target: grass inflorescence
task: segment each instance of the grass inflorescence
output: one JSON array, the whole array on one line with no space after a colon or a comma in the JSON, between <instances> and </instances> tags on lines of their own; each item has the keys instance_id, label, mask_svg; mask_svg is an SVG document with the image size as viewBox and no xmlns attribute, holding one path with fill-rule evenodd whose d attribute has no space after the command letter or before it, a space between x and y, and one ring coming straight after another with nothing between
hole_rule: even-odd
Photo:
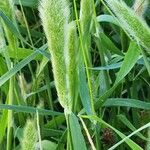
<instances>
[{"instance_id":1,"label":"grass inflorescence","mask_svg":"<svg viewBox=\"0 0 150 150\"><path fill-rule=\"evenodd\" d=\"M32 0L28 1L20 0L1 0L0 3L0 150L32 150L36 149L43 150L86 150L90 149L95 150L127 150L131 149L138 150L149 150L150 136L150 125L149 121L150 105L150 76L150 4L148 0L80 0Z\"/></svg>"}]
</instances>

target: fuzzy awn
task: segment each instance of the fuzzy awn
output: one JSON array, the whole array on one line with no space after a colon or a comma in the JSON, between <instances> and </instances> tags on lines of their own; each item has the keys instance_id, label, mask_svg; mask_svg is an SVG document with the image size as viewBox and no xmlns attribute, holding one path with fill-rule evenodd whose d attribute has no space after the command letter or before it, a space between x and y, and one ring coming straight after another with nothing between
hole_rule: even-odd
<instances>
[{"instance_id":1,"label":"fuzzy awn","mask_svg":"<svg viewBox=\"0 0 150 150\"><path fill-rule=\"evenodd\" d=\"M148 26L144 20L144 19L138 16L134 10L130 9L123 1L109 0L104 0L105 2L115 15L123 28L138 42L140 42L140 44L146 48L149 53L150 53L150 30Z\"/></svg>"},{"instance_id":2,"label":"fuzzy awn","mask_svg":"<svg viewBox=\"0 0 150 150\"><path fill-rule=\"evenodd\" d=\"M37 141L37 136L38 138L37 133L34 120L28 120L24 129L24 133L22 141L22 145L20 146L22 146L22 150L35 150L35 145Z\"/></svg>"},{"instance_id":3,"label":"fuzzy awn","mask_svg":"<svg viewBox=\"0 0 150 150\"><path fill-rule=\"evenodd\" d=\"M75 57L77 54L77 35L75 22L70 22L72 23L68 24L67 37L65 46L64 53L66 68L66 84L68 99L68 104L71 108L72 109L73 107L74 102L75 104L76 94L76 88L77 72L77 66L76 57Z\"/></svg>"},{"instance_id":4,"label":"fuzzy awn","mask_svg":"<svg viewBox=\"0 0 150 150\"><path fill-rule=\"evenodd\" d=\"M142 16L143 16L144 12L145 12L148 5L148 0L135 0L133 7L137 15Z\"/></svg>"},{"instance_id":5,"label":"fuzzy awn","mask_svg":"<svg viewBox=\"0 0 150 150\"><path fill-rule=\"evenodd\" d=\"M75 60L76 38L76 34L75 27L74 23L69 24L69 15L70 17L69 5L66 0L50 0L52 1L46 0L42 0L40 5L40 9L39 9L43 27L47 38L50 54L51 52L51 61L52 63L55 82L56 87L58 95L59 101L64 108L70 110L72 109L72 102L74 98L74 94L73 90L74 84L74 76L76 71L75 66Z\"/></svg>"},{"instance_id":6,"label":"fuzzy awn","mask_svg":"<svg viewBox=\"0 0 150 150\"><path fill-rule=\"evenodd\" d=\"M66 89L66 85L65 72L66 72L65 63L64 56L63 58L64 53L65 37L66 39L65 32L65 31L67 28L68 23L69 19L69 14L70 14L68 5L66 1L64 0L42 0L41 3L39 11L40 11L40 15L45 33L47 38L49 49L49 50L51 54L51 61L52 63L54 76L55 82L56 87L59 99L60 102L63 107L66 107L66 93L67 93Z\"/></svg>"},{"instance_id":7,"label":"fuzzy awn","mask_svg":"<svg viewBox=\"0 0 150 150\"><path fill-rule=\"evenodd\" d=\"M90 25L93 11L92 8L92 0L81 0L81 4L80 15L80 23L82 35L83 33L86 34L88 33L90 29Z\"/></svg>"}]
</instances>

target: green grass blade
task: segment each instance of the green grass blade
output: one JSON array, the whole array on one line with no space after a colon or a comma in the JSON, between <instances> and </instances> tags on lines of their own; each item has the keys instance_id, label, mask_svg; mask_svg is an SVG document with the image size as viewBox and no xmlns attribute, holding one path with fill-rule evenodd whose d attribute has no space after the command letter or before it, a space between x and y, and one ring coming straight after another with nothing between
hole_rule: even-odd
<instances>
[{"instance_id":1,"label":"green grass blade","mask_svg":"<svg viewBox=\"0 0 150 150\"><path fill-rule=\"evenodd\" d=\"M18 38L25 43L31 47L33 47L28 43L27 42L22 36L19 31L14 24L7 16L0 8L0 15L6 25L11 32Z\"/></svg>"},{"instance_id":2,"label":"green grass blade","mask_svg":"<svg viewBox=\"0 0 150 150\"><path fill-rule=\"evenodd\" d=\"M115 83L116 84L118 84L129 72L134 66L138 59L140 55L140 51L136 43L131 43L131 44L127 53L126 54L122 65L121 68L118 73L117 76Z\"/></svg>"},{"instance_id":3,"label":"green grass blade","mask_svg":"<svg viewBox=\"0 0 150 150\"><path fill-rule=\"evenodd\" d=\"M120 62L116 63L104 66L99 67L89 68L89 69L97 71L108 70L113 70L121 67L122 63L123 62Z\"/></svg>"},{"instance_id":4,"label":"green grass blade","mask_svg":"<svg viewBox=\"0 0 150 150\"><path fill-rule=\"evenodd\" d=\"M79 72L79 84L80 82L79 87L79 91L81 99L82 104L87 114L92 114L92 110L90 102L90 97L87 84L86 81L86 76L85 71L83 67L84 66L80 67Z\"/></svg>"},{"instance_id":5,"label":"green grass blade","mask_svg":"<svg viewBox=\"0 0 150 150\"><path fill-rule=\"evenodd\" d=\"M126 117L127 116L121 115L119 115L117 116L120 121L126 126L134 132L136 130L137 130L134 126ZM135 134L142 139L146 141L147 141L149 140L140 133Z\"/></svg>"},{"instance_id":6,"label":"green grass blade","mask_svg":"<svg viewBox=\"0 0 150 150\"><path fill-rule=\"evenodd\" d=\"M38 5L39 0L14 0L14 1L16 5L20 5L21 2L22 6L28 6L26 7L36 8Z\"/></svg>"},{"instance_id":7,"label":"green grass blade","mask_svg":"<svg viewBox=\"0 0 150 150\"><path fill-rule=\"evenodd\" d=\"M115 54L117 54L121 56L125 56L124 55L114 44L102 31L99 35L99 37L95 37L95 40L98 46L99 46L103 45L106 49L114 53Z\"/></svg>"},{"instance_id":8,"label":"green grass blade","mask_svg":"<svg viewBox=\"0 0 150 150\"><path fill-rule=\"evenodd\" d=\"M23 60L21 61L11 69L3 75L0 77L0 86L1 86L7 81L20 70L25 66L31 61L38 55L38 51L36 51L29 56Z\"/></svg>"},{"instance_id":9,"label":"green grass blade","mask_svg":"<svg viewBox=\"0 0 150 150\"><path fill-rule=\"evenodd\" d=\"M106 101L103 105L103 106L108 107L116 106L129 107L141 109L148 110L150 110L150 103L134 99L120 98L110 98L107 100Z\"/></svg>"},{"instance_id":10,"label":"green grass blade","mask_svg":"<svg viewBox=\"0 0 150 150\"><path fill-rule=\"evenodd\" d=\"M102 14L104 15L101 15L97 16L97 21L101 23L102 22L106 22L114 24L118 26L119 26L119 24L115 18L116 17L114 17L110 15Z\"/></svg>"},{"instance_id":11,"label":"green grass blade","mask_svg":"<svg viewBox=\"0 0 150 150\"><path fill-rule=\"evenodd\" d=\"M37 50L34 52L26 58L25 59L21 61L11 69L3 75L0 77L0 86L1 86L14 75L25 66L31 61L34 60L35 57L39 55L39 51ZM44 46L43 48L45 51L46 46Z\"/></svg>"},{"instance_id":12,"label":"green grass blade","mask_svg":"<svg viewBox=\"0 0 150 150\"><path fill-rule=\"evenodd\" d=\"M0 125L1 123L0 128L0 134L1 132L0 137L0 143L2 143L3 138L4 138L7 125L8 121L7 123L8 115L8 111L4 110L2 114L2 116L0 120Z\"/></svg>"},{"instance_id":13,"label":"green grass blade","mask_svg":"<svg viewBox=\"0 0 150 150\"><path fill-rule=\"evenodd\" d=\"M49 110L36 108L28 106L18 105L12 105L0 104L0 110L12 110L17 112L32 113L36 113L37 109L40 116L41 115L48 115L52 116L59 115L64 115L62 113Z\"/></svg>"},{"instance_id":14,"label":"green grass blade","mask_svg":"<svg viewBox=\"0 0 150 150\"><path fill-rule=\"evenodd\" d=\"M81 131L81 128L77 118L72 112L70 115L69 113L69 123L72 141L73 145L73 149L76 150L87 150L85 142L83 135Z\"/></svg>"},{"instance_id":15,"label":"green grass blade","mask_svg":"<svg viewBox=\"0 0 150 150\"><path fill-rule=\"evenodd\" d=\"M96 116L81 116L84 118L92 119L99 122L100 123L107 127L108 127L118 134L118 135L123 139L127 138L126 139L124 142L126 142L131 149L138 150L144 150L142 148L133 141L125 136L125 135L118 130L107 123L101 119Z\"/></svg>"},{"instance_id":16,"label":"green grass blade","mask_svg":"<svg viewBox=\"0 0 150 150\"><path fill-rule=\"evenodd\" d=\"M110 148L109 150L113 150L117 148L115 147L117 147L124 142L125 142L131 137L141 131L145 129L150 127L150 122L146 124L135 131L131 133L131 134L127 136L117 143ZM134 150L135 150L135 149L134 148ZM143 149L142 148L142 150L143 150Z\"/></svg>"},{"instance_id":17,"label":"green grass blade","mask_svg":"<svg viewBox=\"0 0 150 150\"><path fill-rule=\"evenodd\" d=\"M140 51L138 45L136 43L132 42L130 45L128 50L126 54L122 65L118 73L117 74L117 75L114 85L105 93L101 96L97 102L96 101L95 107L97 108L101 107L98 105L101 105L112 93L118 85L131 70L134 66L139 58L140 54Z\"/></svg>"},{"instance_id":18,"label":"green grass blade","mask_svg":"<svg viewBox=\"0 0 150 150\"><path fill-rule=\"evenodd\" d=\"M113 13L115 14L119 22L121 27L128 32L128 34L134 37L136 41L140 42L146 49L147 47L147 50L150 54L150 30L148 26L144 20L144 19L140 17L122 1L110 0L104 0L105 2Z\"/></svg>"},{"instance_id":19,"label":"green grass blade","mask_svg":"<svg viewBox=\"0 0 150 150\"><path fill-rule=\"evenodd\" d=\"M15 49L17 50L13 51L8 47L7 48L8 52L10 57L11 58L19 60L23 59L27 57L33 53L35 51L30 49L25 48L21 48L19 47ZM39 53L35 58L34 60L42 60L42 57Z\"/></svg>"}]
</instances>

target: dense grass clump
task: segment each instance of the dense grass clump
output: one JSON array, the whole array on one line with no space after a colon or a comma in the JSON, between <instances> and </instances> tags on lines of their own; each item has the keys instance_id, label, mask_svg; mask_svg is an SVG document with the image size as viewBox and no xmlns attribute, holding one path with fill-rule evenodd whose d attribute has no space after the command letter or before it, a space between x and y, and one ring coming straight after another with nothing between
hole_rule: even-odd
<instances>
[{"instance_id":1,"label":"dense grass clump","mask_svg":"<svg viewBox=\"0 0 150 150\"><path fill-rule=\"evenodd\" d=\"M0 3L0 150L86 150L90 149L95 150L112 150L116 149L123 150L149 150L150 144L150 57L150 4L148 0L71 0L32 0L28 1L22 0L1 0Z\"/></svg>"}]
</instances>

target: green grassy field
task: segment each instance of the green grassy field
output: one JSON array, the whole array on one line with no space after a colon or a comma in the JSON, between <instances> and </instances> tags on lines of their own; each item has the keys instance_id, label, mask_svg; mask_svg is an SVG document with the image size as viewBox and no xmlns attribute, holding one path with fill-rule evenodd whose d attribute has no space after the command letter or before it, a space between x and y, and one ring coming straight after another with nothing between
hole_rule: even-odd
<instances>
[{"instance_id":1,"label":"green grassy field","mask_svg":"<svg viewBox=\"0 0 150 150\"><path fill-rule=\"evenodd\" d=\"M148 0L0 0L0 150L115 150L150 150L150 25L150 4Z\"/></svg>"}]
</instances>

